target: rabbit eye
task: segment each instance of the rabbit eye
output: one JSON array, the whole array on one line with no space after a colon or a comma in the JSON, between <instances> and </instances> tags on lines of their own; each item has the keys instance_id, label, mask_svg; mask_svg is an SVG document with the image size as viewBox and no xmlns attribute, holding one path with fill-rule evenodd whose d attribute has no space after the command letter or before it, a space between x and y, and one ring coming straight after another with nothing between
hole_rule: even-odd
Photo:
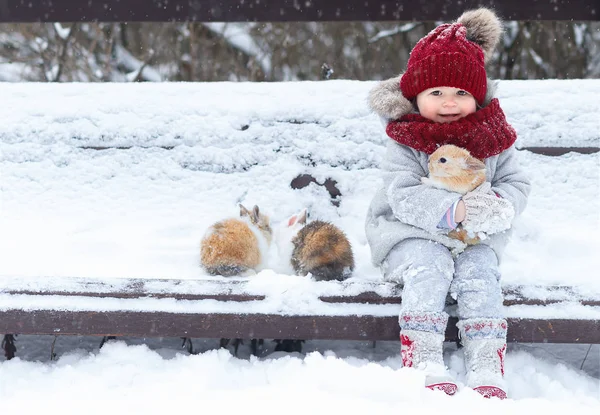
<instances>
[{"instance_id":1,"label":"rabbit eye","mask_svg":"<svg viewBox=\"0 0 600 415\"><path fill-rule=\"evenodd\" d=\"M444 158L440 158L439 161L441 163L446 163L447 160Z\"/></svg>"}]
</instances>

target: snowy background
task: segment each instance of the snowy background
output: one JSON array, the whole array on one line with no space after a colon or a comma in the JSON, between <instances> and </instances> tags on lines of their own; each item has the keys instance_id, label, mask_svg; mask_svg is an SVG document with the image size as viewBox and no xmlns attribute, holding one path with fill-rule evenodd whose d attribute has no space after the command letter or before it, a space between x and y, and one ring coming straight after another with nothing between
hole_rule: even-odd
<instances>
[{"instance_id":1,"label":"snowy background","mask_svg":"<svg viewBox=\"0 0 600 415\"><path fill-rule=\"evenodd\" d=\"M351 241L357 262L354 281L379 281L381 276L371 263L363 227L367 207L380 181L377 167L383 156L385 140L379 120L366 107L366 96L373 82L330 81L297 83L127 84L0 84L6 108L0 114L0 308L35 306L1 294L6 287L53 284L60 289L70 277L88 277L105 281L131 277L197 279L207 277L199 266L199 241L208 227L221 218L238 215L237 203L260 206L276 224L306 206L313 217L331 221L344 230ZM511 345L506 363L510 394L516 401L497 403L484 402L467 389L451 399L423 389L419 373L401 368L397 342L370 344L355 342L307 342L304 355L283 356L265 351L260 359L233 358L226 350L215 351L217 340L195 340L198 354L190 356L180 349L180 339L151 340L144 345L109 344L98 352L98 338L59 338L56 343L58 362L49 362L51 337L18 336L19 359L0 363L0 402L17 405L34 390L42 402L63 402L66 395L107 404L152 406L168 398L175 408L228 400L227 410L241 410L259 401L264 410L280 409L285 402L300 410L367 410L394 413L412 406L445 409L452 403L469 409L537 411L578 410L584 413L600 409L600 346ZM528 208L517 224L501 268L504 284L573 285L581 296L599 297L600 238L599 154L547 157L523 151L520 157L534 184ZM570 81L503 81L498 94L508 119L519 132L518 146L600 146L600 80ZM273 250L271 268L256 277L258 287L301 287L304 294L318 287L312 282L285 274ZM342 194L340 207L333 206L325 189L316 185L293 191L288 183L300 173L335 179ZM598 309L582 306L552 311L553 316L600 318ZM446 360L460 381L463 375L462 352L450 350ZM59 298L47 307L69 308L72 304ZM529 308L518 312L537 314L545 312ZM90 303L84 306L94 310L103 305Z\"/></svg>"}]
</instances>

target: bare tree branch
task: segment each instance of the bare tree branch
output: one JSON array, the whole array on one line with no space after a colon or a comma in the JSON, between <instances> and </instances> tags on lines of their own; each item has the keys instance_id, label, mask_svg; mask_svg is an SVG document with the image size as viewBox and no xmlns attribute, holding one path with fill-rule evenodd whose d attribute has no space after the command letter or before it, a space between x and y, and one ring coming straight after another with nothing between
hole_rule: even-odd
<instances>
[{"instance_id":1,"label":"bare tree branch","mask_svg":"<svg viewBox=\"0 0 600 415\"><path fill-rule=\"evenodd\" d=\"M155 54L153 49L151 49L148 54L142 65L140 67L136 74L132 78L132 82L141 82L143 79L142 75L143 71L149 63L153 58Z\"/></svg>"},{"instance_id":2,"label":"bare tree branch","mask_svg":"<svg viewBox=\"0 0 600 415\"><path fill-rule=\"evenodd\" d=\"M54 26L55 30L60 39L62 39L61 46L61 53L58 60L58 67L54 82L59 82L60 79L63 72L64 67L66 63L67 53L70 40L73 36L73 35L77 28L77 24L73 23L69 30L67 34L63 37L60 32L55 23Z\"/></svg>"}]
</instances>

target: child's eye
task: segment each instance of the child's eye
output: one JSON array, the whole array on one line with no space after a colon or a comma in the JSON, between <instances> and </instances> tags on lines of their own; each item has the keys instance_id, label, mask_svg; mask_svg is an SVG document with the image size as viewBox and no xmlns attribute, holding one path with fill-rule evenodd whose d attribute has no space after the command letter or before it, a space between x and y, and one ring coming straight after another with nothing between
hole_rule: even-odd
<instances>
[{"instance_id":1,"label":"child's eye","mask_svg":"<svg viewBox=\"0 0 600 415\"><path fill-rule=\"evenodd\" d=\"M435 90L431 92L431 95L437 96L441 96L441 91L437 90Z\"/></svg>"},{"instance_id":2,"label":"child's eye","mask_svg":"<svg viewBox=\"0 0 600 415\"><path fill-rule=\"evenodd\" d=\"M462 90L458 90L460 91L457 91L457 95L463 96L470 95L467 91Z\"/></svg>"}]
</instances>

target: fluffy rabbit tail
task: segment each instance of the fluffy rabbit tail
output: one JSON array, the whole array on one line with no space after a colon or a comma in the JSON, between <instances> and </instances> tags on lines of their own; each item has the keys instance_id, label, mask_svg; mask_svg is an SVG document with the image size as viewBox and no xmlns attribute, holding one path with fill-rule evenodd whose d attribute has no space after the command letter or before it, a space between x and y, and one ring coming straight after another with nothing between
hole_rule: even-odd
<instances>
[{"instance_id":1,"label":"fluffy rabbit tail","mask_svg":"<svg viewBox=\"0 0 600 415\"><path fill-rule=\"evenodd\" d=\"M249 268L244 266L238 265L217 265L215 266L209 266L205 267L207 272L211 275L219 275L227 277L234 276L240 276L249 270Z\"/></svg>"}]
</instances>

